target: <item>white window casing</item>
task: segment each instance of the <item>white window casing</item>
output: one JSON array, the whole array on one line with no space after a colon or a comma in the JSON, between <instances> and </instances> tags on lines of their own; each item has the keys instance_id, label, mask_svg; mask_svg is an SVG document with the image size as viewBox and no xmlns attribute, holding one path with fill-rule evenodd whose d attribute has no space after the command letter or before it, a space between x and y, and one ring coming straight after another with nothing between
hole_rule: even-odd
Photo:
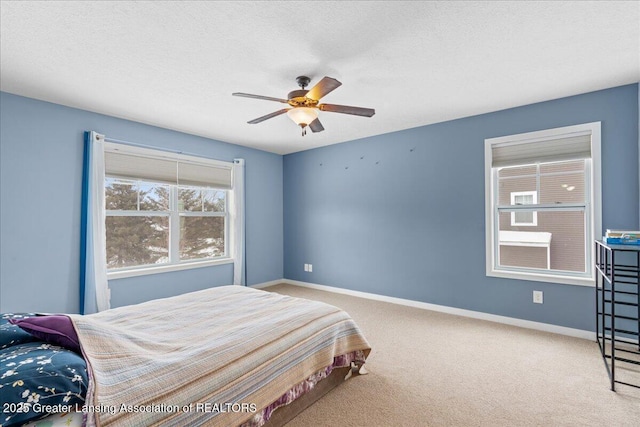
<instances>
[{"instance_id":1,"label":"white window casing","mask_svg":"<svg viewBox=\"0 0 640 427\"><path fill-rule=\"evenodd\" d=\"M600 170L601 148L601 122L594 122L584 124L493 138L485 139L485 208L486 230L486 276L590 286L594 285L593 258L593 240L602 235L601 216L601 175ZM499 231L499 212L511 212L512 225L532 225L513 223L516 212L563 212L583 212L585 220L584 235L586 269L584 273L548 269L504 267L500 263L500 245L542 246L546 247L548 261L551 235L546 243L545 235L516 235L524 241L519 243L515 242L516 234ZM511 195L511 206L499 206L497 199L497 177L499 168L519 166L538 165L546 163L567 161L585 158L585 203L539 204L540 198L538 193L532 207L514 202L517 195Z\"/></svg>"},{"instance_id":2,"label":"white window casing","mask_svg":"<svg viewBox=\"0 0 640 427\"><path fill-rule=\"evenodd\" d=\"M169 216L169 247L171 263L147 265L111 270L107 273L108 279L114 279L232 263L236 262L237 250L244 245L236 240L244 237L234 230L240 224L230 216L243 208L229 205L238 198L233 197L235 192L242 193L237 184L243 185L242 178L235 183L234 171L238 169L233 163L110 142L105 142L105 170L107 177L170 184L169 201L169 212L133 211L108 211L109 216ZM177 252L180 242L180 218L193 216L216 217L225 217L224 244L224 256L180 261ZM225 201L225 212L199 212L179 211L177 187L210 188L224 190L227 194Z\"/></svg>"}]
</instances>

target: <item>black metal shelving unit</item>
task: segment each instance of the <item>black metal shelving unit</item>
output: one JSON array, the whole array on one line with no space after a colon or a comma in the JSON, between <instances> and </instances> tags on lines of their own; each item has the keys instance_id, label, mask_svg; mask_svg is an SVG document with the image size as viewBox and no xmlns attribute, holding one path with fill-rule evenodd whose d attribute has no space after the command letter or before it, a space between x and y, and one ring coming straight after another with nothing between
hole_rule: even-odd
<instances>
[{"instance_id":1,"label":"black metal shelving unit","mask_svg":"<svg viewBox=\"0 0 640 427\"><path fill-rule=\"evenodd\" d=\"M596 332L597 340L611 383L611 390L615 391L616 384L622 384L640 389L640 246L630 245L612 245L596 240L595 245L596 293Z\"/></svg>"}]
</instances>

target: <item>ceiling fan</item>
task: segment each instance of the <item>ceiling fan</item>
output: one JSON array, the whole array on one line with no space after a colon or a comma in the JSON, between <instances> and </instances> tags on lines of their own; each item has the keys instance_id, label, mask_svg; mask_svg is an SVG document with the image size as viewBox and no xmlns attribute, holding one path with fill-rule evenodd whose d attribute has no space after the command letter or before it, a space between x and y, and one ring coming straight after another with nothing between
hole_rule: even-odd
<instances>
[{"instance_id":1,"label":"ceiling fan","mask_svg":"<svg viewBox=\"0 0 640 427\"><path fill-rule=\"evenodd\" d=\"M273 101L288 104L291 108L285 108L252 120L247 123L252 124L256 124L285 113L298 125L302 128L302 137L306 134L307 125L313 133L325 130L318 118L318 110L339 113L370 117L376 113L374 109L340 105L319 103L320 99L341 85L342 83L335 79L326 76L313 87L309 91L304 89L310 84L310 78L306 76L298 76L296 80L301 89L289 92L287 99L277 98L237 92L231 95Z\"/></svg>"}]
</instances>

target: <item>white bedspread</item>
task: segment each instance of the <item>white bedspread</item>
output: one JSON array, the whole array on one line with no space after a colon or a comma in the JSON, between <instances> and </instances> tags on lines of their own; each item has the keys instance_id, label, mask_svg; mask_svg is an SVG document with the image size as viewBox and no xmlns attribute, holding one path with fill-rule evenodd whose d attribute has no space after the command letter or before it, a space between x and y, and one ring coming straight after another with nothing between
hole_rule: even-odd
<instances>
[{"instance_id":1,"label":"white bedspread","mask_svg":"<svg viewBox=\"0 0 640 427\"><path fill-rule=\"evenodd\" d=\"M363 360L370 351L370 346L350 316L334 306L239 286L224 286L85 316L70 315L76 328L91 378L86 403L89 410L87 425L109 426L186 425L231 426L238 425L252 417L254 412L268 405L292 387L324 367L331 365L335 356L360 351Z\"/></svg>"}]
</instances>

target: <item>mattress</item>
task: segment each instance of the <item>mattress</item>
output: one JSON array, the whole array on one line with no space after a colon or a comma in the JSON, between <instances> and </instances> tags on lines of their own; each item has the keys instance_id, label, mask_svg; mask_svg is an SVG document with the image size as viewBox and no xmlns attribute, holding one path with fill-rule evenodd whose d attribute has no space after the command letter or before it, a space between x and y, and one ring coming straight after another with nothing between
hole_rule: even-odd
<instances>
[{"instance_id":1,"label":"mattress","mask_svg":"<svg viewBox=\"0 0 640 427\"><path fill-rule=\"evenodd\" d=\"M224 286L132 306L122 307L86 316L68 315L86 365L87 379L85 401L80 405L86 425L164 425L259 426L265 423L276 408L289 403L310 390L335 368L363 364L370 350L370 346L353 320L347 313L331 305L239 286Z\"/></svg>"}]
</instances>

